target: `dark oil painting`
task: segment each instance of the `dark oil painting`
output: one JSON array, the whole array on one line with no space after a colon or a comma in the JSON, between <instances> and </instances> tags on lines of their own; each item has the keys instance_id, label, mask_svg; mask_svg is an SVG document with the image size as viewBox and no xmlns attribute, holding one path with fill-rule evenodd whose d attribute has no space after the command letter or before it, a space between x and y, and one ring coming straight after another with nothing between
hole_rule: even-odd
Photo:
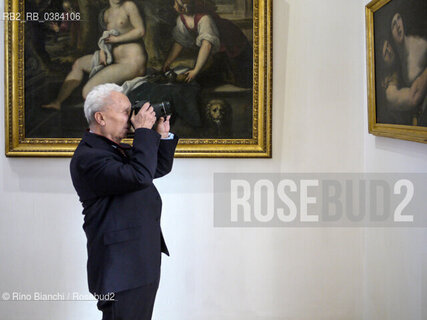
<instances>
[{"instance_id":1,"label":"dark oil painting","mask_svg":"<svg viewBox=\"0 0 427 320\"><path fill-rule=\"evenodd\" d=\"M38 21L26 21L24 54L25 78L25 130L27 138L80 138L88 126L83 111L84 98L92 87L102 83L113 82L122 85L131 102L142 101L158 102L169 101L172 106L171 130L182 138L195 139L246 139L252 137L253 118L253 0L139 0L131 1L109 0L26 0L25 13L38 13ZM400 69L403 64L400 60L395 69L401 83L406 80ZM415 22L412 18L404 21L410 33L409 25ZM396 12L405 13L399 7ZM423 40L426 34L420 34Z\"/></svg>"},{"instance_id":2,"label":"dark oil painting","mask_svg":"<svg viewBox=\"0 0 427 320\"><path fill-rule=\"evenodd\" d=\"M392 0L379 9L374 14L375 60L376 119L377 123L416 126L423 127L427 126L427 0Z\"/></svg>"}]
</instances>

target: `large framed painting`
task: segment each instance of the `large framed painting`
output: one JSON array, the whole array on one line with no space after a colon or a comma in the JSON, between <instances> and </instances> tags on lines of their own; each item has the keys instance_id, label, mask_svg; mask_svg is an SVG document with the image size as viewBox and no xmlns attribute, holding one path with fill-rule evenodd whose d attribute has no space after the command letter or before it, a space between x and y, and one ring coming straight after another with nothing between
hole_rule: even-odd
<instances>
[{"instance_id":1,"label":"large framed painting","mask_svg":"<svg viewBox=\"0 0 427 320\"><path fill-rule=\"evenodd\" d=\"M368 74L368 100L369 132L376 135L427 143L427 0L373 0L366 6L367 50Z\"/></svg>"},{"instance_id":2,"label":"large framed painting","mask_svg":"<svg viewBox=\"0 0 427 320\"><path fill-rule=\"evenodd\" d=\"M5 0L5 75L6 156L71 156L88 126L83 112L85 97L92 88L99 84L113 82L121 85L132 103L147 101L152 103L169 102L172 109L171 130L181 138L176 153L176 157L271 157L272 77L272 0L136 0L132 1L98 0ZM124 142L131 143L130 135Z\"/></svg>"}]
</instances>

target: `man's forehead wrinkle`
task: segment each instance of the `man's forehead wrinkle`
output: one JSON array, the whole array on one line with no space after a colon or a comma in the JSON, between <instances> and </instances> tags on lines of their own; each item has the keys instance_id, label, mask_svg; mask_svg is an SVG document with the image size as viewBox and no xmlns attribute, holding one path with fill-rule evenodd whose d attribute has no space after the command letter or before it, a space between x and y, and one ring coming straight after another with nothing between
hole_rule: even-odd
<instances>
[{"instance_id":1,"label":"man's forehead wrinkle","mask_svg":"<svg viewBox=\"0 0 427 320\"><path fill-rule=\"evenodd\" d=\"M131 106L130 102L125 99L126 96L121 94L120 92L113 91L108 97L104 98L104 102L105 104L104 108L114 110L119 110L124 107L129 110Z\"/></svg>"}]
</instances>

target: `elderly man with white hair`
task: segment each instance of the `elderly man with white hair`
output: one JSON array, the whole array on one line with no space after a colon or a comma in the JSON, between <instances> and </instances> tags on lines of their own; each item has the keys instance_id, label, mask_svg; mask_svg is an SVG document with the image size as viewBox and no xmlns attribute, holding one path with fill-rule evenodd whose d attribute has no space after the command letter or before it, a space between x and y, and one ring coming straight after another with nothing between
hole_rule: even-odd
<instances>
[{"instance_id":1,"label":"elderly man with white hair","mask_svg":"<svg viewBox=\"0 0 427 320\"><path fill-rule=\"evenodd\" d=\"M160 221L162 203L160 195L153 183L153 179L164 176L171 171L178 138L170 132L169 116L165 119L161 118L156 122L156 117L152 107L147 102L139 112L131 117L130 121L135 129L133 146L119 143L125 138L130 127L129 118L131 107L130 101L122 92L122 88L114 84L103 84L93 88L85 100L84 110L90 129L83 137L74 154L70 164L71 177L83 207L84 222L83 227L87 237L88 260L87 265L89 290L98 300L97 308L103 312L103 320L112 319L151 319L154 302L160 278L161 252L169 255L161 230Z\"/></svg>"}]
</instances>

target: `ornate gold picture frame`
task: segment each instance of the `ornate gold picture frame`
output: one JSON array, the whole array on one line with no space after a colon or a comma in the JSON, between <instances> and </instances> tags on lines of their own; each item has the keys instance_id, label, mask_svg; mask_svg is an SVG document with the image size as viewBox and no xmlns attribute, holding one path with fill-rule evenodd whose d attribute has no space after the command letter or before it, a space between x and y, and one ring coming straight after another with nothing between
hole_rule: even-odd
<instances>
[{"instance_id":1,"label":"ornate gold picture frame","mask_svg":"<svg viewBox=\"0 0 427 320\"><path fill-rule=\"evenodd\" d=\"M373 0L366 7L367 65L369 133L376 135L419 142L427 144L427 2L423 0Z\"/></svg>"},{"instance_id":2,"label":"ornate gold picture frame","mask_svg":"<svg viewBox=\"0 0 427 320\"><path fill-rule=\"evenodd\" d=\"M64 1L5 0L5 11L3 16L5 25L5 104L6 156L71 157L84 133L86 124L83 113L82 85L57 109L45 107L58 93L67 74L78 57L96 51L102 23L103 7L108 6L109 1L70 0ZM209 87L199 83L201 93L193 100L198 102L198 119L192 110L176 111L178 119L172 126L171 131L181 137L175 157L271 158L272 154L272 0L211 0L215 11L208 14L241 31L233 31L244 35L251 48L253 77L250 86L240 86L234 82L237 74L224 74L224 81L218 80ZM170 6L171 1L161 0L135 1L145 25L144 44L148 55L148 69L159 70L173 42L172 29L178 24L177 15ZM171 68L194 65L198 48L194 47L184 52ZM221 37L231 32L220 31ZM223 54L224 61L231 56ZM198 125L193 128L191 124L198 121ZM160 21L161 26L156 25L153 21ZM126 139L122 142L131 143L131 139ZM202 81L201 76L194 81ZM157 88L156 94L163 90ZM192 117L185 118L190 112ZM57 1L56 7L51 5Z\"/></svg>"}]
</instances>

